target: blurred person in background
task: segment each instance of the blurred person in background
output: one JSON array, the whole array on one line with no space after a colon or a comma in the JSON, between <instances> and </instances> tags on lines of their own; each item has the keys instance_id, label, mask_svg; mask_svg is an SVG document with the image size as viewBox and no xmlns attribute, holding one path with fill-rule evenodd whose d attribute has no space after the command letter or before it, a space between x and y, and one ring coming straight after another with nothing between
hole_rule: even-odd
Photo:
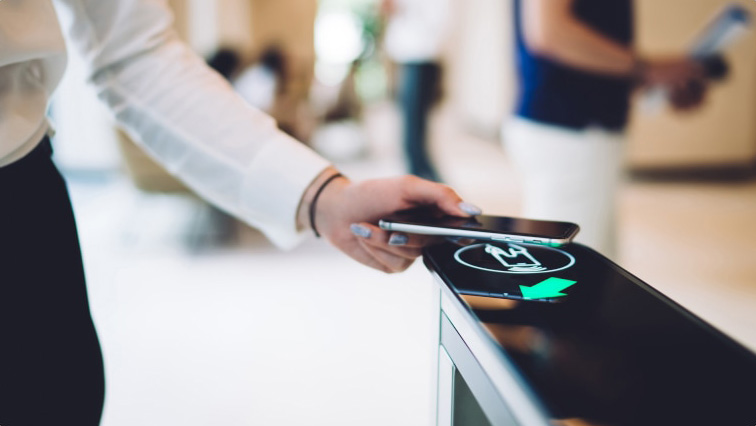
<instances>
[{"instance_id":1,"label":"blurred person in background","mask_svg":"<svg viewBox=\"0 0 756 426\"><path fill-rule=\"evenodd\" d=\"M502 131L505 146L522 178L524 199L522 215L534 218L571 221L582 226L577 240L612 258L616 250L616 195L623 176L623 156L631 93L637 87L651 86L667 88L674 109L691 109L701 104L706 90L702 65L683 56L656 59L640 57L633 48L633 0L515 0L516 55L519 78L519 92L514 116L505 122Z\"/></svg>"},{"instance_id":2,"label":"blurred person in background","mask_svg":"<svg viewBox=\"0 0 756 426\"><path fill-rule=\"evenodd\" d=\"M232 48L222 48L213 53L207 60L209 66L229 81L237 93L250 105L272 116L280 129L291 136L301 139L304 135L299 129L300 101L289 91L290 81L290 74L285 52L279 46L270 45L251 63L247 65L242 64L241 54Z\"/></svg>"},{"instance_id":3,"label":"blurred person in background","mask_svg":"<svg viewBox=\"0 0 756 426\"><path fill-rule=\"evenodd\" d=\"M463 216L480 211L462 202L451 188L411 176L354 183L340 174L328 162L278 129L274 119L247 105L221 76L214 72L176 36L172 28L172 15L165 2L157 0L68 0L48 1L4 0L0 2L0 340L0 425L98 425L104 397L103 364L97 335L91 319L79 244L67 189L51 158L50 127L45 115L48 101L65 71L67 53L60 27L67 28L71 44L87 62L89 80L119 121L139 144L197 193L247 223L258 228L280 247L292 247L311 230L322 235L335 247L361 263L388 272L403 271L418 256L425 241L415 236L387 233L374 225L382 216L417 205L433 205L448 214Z\"/></svg>"},{"instance_id":4,"label":"blurred person in background","mask_svg":"<svg viewBox=\"0 0 756 426\"><path fill-rule=\"evenodd\" d=\"M241 60L240 56L237 51L231 48L220 48L212 53L207 59L207 63L210 67L227 80L230 80L235 77Z\"/></svg>"},{"instance_id":5,"label":"blurred person in background","mask_svg":"<svg viewBox=\"0 0 756 426\"><path fill-rule=\"evenodd\" d=\"M254 62L245 67L231 80L236 91L251 105L271 115L277 122L280 129L291 136L297 138L301 141L310 138L306 131L306 108L303 104L306 100L298 97L292 89L292 68L285 51L280 46L270 45L264 49Z\"/></svg>"},{"instance_id":6,"label":"blurred person in background","mask_svg":"<svg viewBox=\"0 0 756 426\"><path fill-rule=\"evenodd\" d=\"M258 60L246 67L232 80L235 90L251 105L275 117L277 114L272 114L279 99L287 93L287 67L284 52L276 46L270 46L263 51ZM290 130L286 132L292 134Z\"/></svg>"},{"instance_id":7,"label":"blurred person in background","mask_svg":"<svg viewBox=\"0 0 756 426\"><path fill-rule=\"evenodd\" d=\"M398 97L403 124L403 148L410 173L434 181L441 181L438 172L432 161L428 148L428 120L430 111L440 98L442 69L441 55L449 34L451 0L382 0L382 12L387 21L384 43L386 53L391 60L399 65Z\"/></svg>"}]
</instances>

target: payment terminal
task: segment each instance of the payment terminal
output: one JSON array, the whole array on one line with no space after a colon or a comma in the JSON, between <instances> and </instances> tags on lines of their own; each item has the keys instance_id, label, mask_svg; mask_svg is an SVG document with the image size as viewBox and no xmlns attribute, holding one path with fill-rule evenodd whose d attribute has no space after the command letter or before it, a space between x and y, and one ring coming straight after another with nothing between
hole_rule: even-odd
<instances>
[{"instance_id":1,"label":"payment terminal","mask_svg":"<svg viewBox=\"0 0 756 426\"><path fill-rule=\"evenodd\" d=\"M756 355L595 251L576 243L556 248L536 245L492 242L479 242L462 246L449 242L424 249L424 261L442 287L441 349L459 375L458 381L480 404L481 422L461 420L460 407L452 424L581 425L756 425Z\"/></svg>"}]
</instances>

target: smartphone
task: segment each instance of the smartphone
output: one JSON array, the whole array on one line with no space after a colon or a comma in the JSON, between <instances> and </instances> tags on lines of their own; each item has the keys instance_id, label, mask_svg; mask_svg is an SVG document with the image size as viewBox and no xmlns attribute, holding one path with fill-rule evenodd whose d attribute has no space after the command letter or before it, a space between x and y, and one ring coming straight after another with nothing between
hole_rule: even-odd
<instances>
[{"instance_id":1,"label":"smartphone","mask_svg":"<svg viewBox=\"0 0 756 426\"><path fill-rule=\"evenodd\" d=\"M440 214L437 210L432 210L425 208L420 208L402 211L380 220L379 225L382 229L409 233L457 237L517 243L528 243L555 246L559 246L569 243L579 231L579 225L567 222L536 220L521 218L481 215L465 218Z\"/></svg>"}]
</instances>

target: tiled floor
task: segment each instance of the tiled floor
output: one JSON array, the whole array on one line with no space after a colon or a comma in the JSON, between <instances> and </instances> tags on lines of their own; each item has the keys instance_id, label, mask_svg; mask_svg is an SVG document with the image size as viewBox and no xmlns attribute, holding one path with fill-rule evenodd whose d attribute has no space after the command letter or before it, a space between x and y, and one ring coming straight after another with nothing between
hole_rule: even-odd
<instances>
[{"instance_id":1,"label":"tiled floor","mask_svg":"<svg viewBox=\"0 0 756 426\"><path fill-rule=\"evenodd\" d=\"M319 240L311 240L287 254L276 250L256 232L242 227L233 246L186 244L187 235L212 238L195 203L180 198L139 194L121 178L104 185L72 184L90 287L90 296L105 355L108 386L104 425L423 425L431 422L434 328L434 303L430 279L419 262L404 274L388 276L359 266ZM752 243L756 234L756 182L730 185L630 183L622 195L622 246L619 261L623 266L756 351L756 250ZM435 120L436 158L445 177L464 197L490 213L517 214L518 185L498 144L462 134L446 114ZM345 172L357 178L399 173L396 118L391 108L383 106L368 114L367 125L371 140L369 158L340 165Z\"/></svg>"}]
</instances>

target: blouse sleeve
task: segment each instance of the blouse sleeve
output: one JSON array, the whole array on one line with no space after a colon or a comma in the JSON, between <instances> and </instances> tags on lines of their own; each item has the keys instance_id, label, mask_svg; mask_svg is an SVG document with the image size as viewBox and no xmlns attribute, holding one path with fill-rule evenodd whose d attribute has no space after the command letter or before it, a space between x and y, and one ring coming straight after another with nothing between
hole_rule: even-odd
<instances>
[{"instance_id":1,"label":"blouse sleeve","mask_svg":"<svg viewBox=\"0 0 756 426\"><path fill-rule=\"evenodd\" d=\"M262 231L280 248L293 247L303 237L296 225L296 212L303 194L311 182L328 166L328 162L300 143L279 130L271 117L249 106L237 95L226 81L212 70L178 38L172 28L172 14L165 2L158 0L57 0L56 7L69 42L83 57L88 65L88 74L101 99L105 101L119 122L146 151L202 197Z\"/></svg>"}]
</instances>

